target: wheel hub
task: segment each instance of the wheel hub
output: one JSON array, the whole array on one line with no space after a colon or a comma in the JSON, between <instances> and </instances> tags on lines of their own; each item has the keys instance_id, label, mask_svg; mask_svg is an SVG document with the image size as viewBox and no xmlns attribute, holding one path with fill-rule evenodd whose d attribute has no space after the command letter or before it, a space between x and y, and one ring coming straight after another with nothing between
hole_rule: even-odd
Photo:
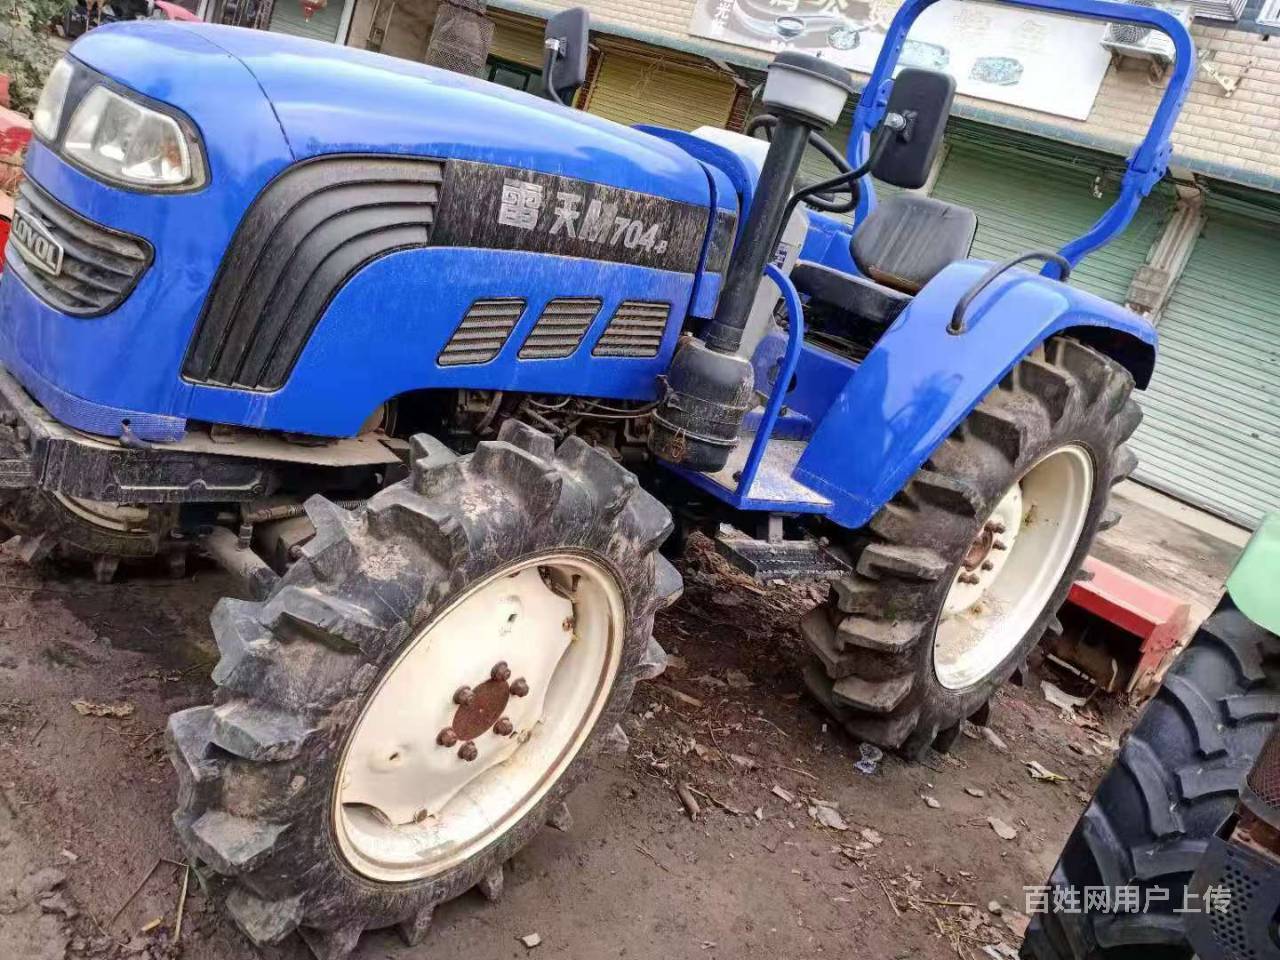
<instances>
[{"instance_id":1,"label":"wheel hub","mask_svg":"<svg viewBox=\"0 0 1280 960\"><path fill-rule=\"evenodd\" d=\"M505 661L499 661L490 672L490 679L475 688L461 687L454 694L454 702L459 705L451 723L437 735L437 744L449 749L460 740L471 742L490 729L498 736L514 736L514 723L503 715L511 696L523 697L529 694L528 683L523 677L509 683L511 672ZM476 758L463 756L463 760Z\"/></svg>"},{"instance_id":2,"label":"wheel hub","mask_svg":"<svg viewBox=\"0 0 1280 960\"><path fill-rule=\"evenodd\" d=\"M1085 449L1073 444L1062 447L1041 458L1005 493L968 548L946 597L934 641L934 671L941 685L950 689L963 689L985 678L1012 653L1044 610L1065 573L1082 534L1093 494L1094 474L1093 461Z\"/></svg>"},{"instance_id":3,"label":"wheel hub","mask_svg":"<svg viewBox=\"0 0 1280 960\"><path fill-rule=\"evenodd\" d=\"M451 604L406 644L368 699L348 741L338 773L334 814L339 844L352 866L364 875L383 880L417 879L445 869L506 830L550 789L584 743L616 680L625 630L621 591L610 573L591 560L562 553L524 562L491 576Z\"/></svg>"}]
</instances>

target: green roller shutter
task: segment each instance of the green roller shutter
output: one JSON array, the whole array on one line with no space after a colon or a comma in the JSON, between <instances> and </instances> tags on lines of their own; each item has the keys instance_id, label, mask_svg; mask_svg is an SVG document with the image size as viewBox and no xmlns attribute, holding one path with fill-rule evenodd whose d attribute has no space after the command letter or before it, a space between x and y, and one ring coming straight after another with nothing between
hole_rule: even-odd
<instances>
[{"instance_id":1,"label":"green roller shutter","mask_svg":"<svg viewBox=\"0 0 1280 960\"><path fill-rule=\"evenodd\" d=\"M1106 176L1100 188L1096 182L1104 167L1092 160L1074 164L1067 159L1048 155L1035 155L1003 146L953 138L932 193L934 197L971 208L977 214L979 225L973 249L973 256L998 261L1035 249L1055 249L1086 232L1116 197L1116 177ZM1162 190L1146 200L1126 231L1108 245L1086 257L1072 274L1071 283L1122 304L1134 275L1159 236L1172 199Z\"/></svg>"},{"instance_id":2,"label":"green roller shutter","mask_svg":"<svg viewBox=\"0 0 1280 960\"><path fill-rule=\"evenodd\" d=\"M1266 512L1280 510L1280 271L1280 218L1267 222L1210 207L1206 225L1171 296L1159 325L1161 343L1153 382L1140 399L1146 416L1133 441L1140 460L1137 479L1241 524L1254 528Z\"/></svg>"}]
</instances>

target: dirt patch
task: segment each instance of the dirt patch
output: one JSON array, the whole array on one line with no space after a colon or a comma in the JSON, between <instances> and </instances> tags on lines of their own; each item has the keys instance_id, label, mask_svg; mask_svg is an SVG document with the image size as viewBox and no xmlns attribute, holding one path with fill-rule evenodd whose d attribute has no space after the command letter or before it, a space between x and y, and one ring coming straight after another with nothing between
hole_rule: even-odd
<instances>
[{"instance_id":1,"label":"dirt patch","mask_svg":"<svg viewBox=\"0 0 1280 960\"><path fill-rule=\"evenodd\" d=\"M505 899L489 905L473 892L442 908L426 944L410 950L387 932L365 936L355 957L490 959L529 955L519 937L537 933L537 953L570 960L848 956L853 951L875 957L978 958L987 944L1017 944L1024 885L1042 883L1130 714L1112 702L1084 725L1062 719L1034 682L1004 691L994 706L993 729L1003 751L975 730L948 755L914 766L886 756L867 774L854 768L865 755L810 702L798 677L804 651L795 626L825 587L758 587L730 575L702 542L695 542L685 563L686 598L658 619L657 637L675 658L666 675L640 688L626 723L630 752L602 757L597 775L570 800L575 826L567 835L547 830L509 865ZM57 866L73 917L33 910L0 918L0 956L174 956L173 934L184 868L169 822L175 781L161 742L168 713L210 699L214 655L206 618L229 581L209 570L183 582L140 578L105 587L0 559L0 781L11 808L0 822L0 842L22 851L0 889L45 866ZM191 960L246 960L257 955L213 906L213 898L192 881L183 910L182 955ZM84 716L71 706L74 700L134 707L126 717ZM1025 764L1034 759L1066 782L1035 781ZM304 949L292 941L275 952L279 960L303 960ZM1017 833L1001 840L991 817ZM692 820L681 792L700 810Z\"/></svg>"}]
</instances>

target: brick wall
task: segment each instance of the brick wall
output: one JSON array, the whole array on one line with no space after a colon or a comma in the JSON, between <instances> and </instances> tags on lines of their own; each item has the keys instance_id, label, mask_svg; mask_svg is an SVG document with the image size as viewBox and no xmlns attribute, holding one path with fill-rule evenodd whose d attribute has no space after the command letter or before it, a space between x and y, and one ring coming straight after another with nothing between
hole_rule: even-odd
<instances>
[{"instance_id":1,"label":"brick wall","mask_svg":"<svg viewBox=\"0 0 1280 960\"><path fill-rule=\"evenodd\" d=\"M1226 179L1280 191L1280 36L1272 38L1222 27L1195 24L1191 33L1203 61L1212 63L1223 76L1240 78L1238 87L1230 97L1203 70L1199 71L1176 131L1174 165ZM1116 153L1125 153L1143 134L1164 86L1151 80L1145 62L1123 61L1110 66L1088 121L1077 121L967 97L959 98L957 112L970 118L1064 139ZM535 14L572 5L586 5L598 28L679 48L723 56L728 62L759 69L768 61L765 53L689 36L688 29L695 0L549 0L490 0L490 6Z\"/></svg>"}]
</instances>

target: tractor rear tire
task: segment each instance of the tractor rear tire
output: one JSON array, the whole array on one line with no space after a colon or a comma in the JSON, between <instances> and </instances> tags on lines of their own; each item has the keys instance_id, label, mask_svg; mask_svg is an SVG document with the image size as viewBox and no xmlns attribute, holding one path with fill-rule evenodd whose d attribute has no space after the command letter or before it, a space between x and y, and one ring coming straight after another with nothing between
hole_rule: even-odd
<instances>
[{"instance_id":1,"label":"tractor rear tire","mask_svg":"<svg viewBox=\"0 0 1280 960\"><path fill-rule=\"evenodd\" d=\"M1175 912L1184 906L1184 893L1209 841L1234 812L1240 787L1280 714L1280 639L1248 620L1226 599L1205 623L1169 671L1164 682L1126 738L1120 752L1073 831L1049 880L1049 886L1075 892L1057 897L1061 903L1082 908L1085 888L1139 888L1140 912L1062 911L1037 912L1032 918L1020 954L1026 960L1187 960L1193 952L1184 939L1183 916ZM1151 889L1167 891L1167 898L1146 896Z\"/></svg>"},{"instance_id":2,"label":"tractor rear tire","mask_svg":"<svg viewBox=\"0 0 1280 960\"><path fill-rule=\"evenodd\" d=\"M1055 337L1019 362L939 447L898 494L846 543L855 571L835 583L830 598L803 618L800 631L815 655L804 670L807 687L854 737L916 757L932 745L945 750L965 719L981 712L997 688L1024 664L1029 651L1051 627L1097 531L1116 522L1106 511L1111 486L1129 476L1137 461L1125 443L1141 420L1130 373L1110 358L1071 338ZM1075 542L1027 531L1055 529L1036 517L1035 498L1024 511L1021 490L1054 456L1059 458L1041 489L1065 489L1064 500L1074 498L1069 526L1077 532ZM1038 576L1035 603L1026 602L1015 628L999 628L1001 616L982 617L997 607L989 595L1025 595L1001 577ZM985 577L973 603L958 612L952 608L969 578ZM974 654L950 656L958 632L973 637ZM1052 544L1042 573L1035 572L1037 542ZM1006 544L1002 516L1023 538Z\"/></svg>"},{"instance_id":3,"label":"tractor rear tire","mask_svg":"<svg viewBox=\"0 0 1280 960\"><path fill-rule=\"evenodd\" d=\"M306 506L317 533L266 601L221 600L211 617L221 657L214 671L216 703L176 712L169 720L167 743L179 779L178 834L187 852L232 882L225 905L238 926L258 946L279 942L296 930L322 960L346 957L364 930L395 926L411 944L424 937L434 908L476 886L491 900L501 891L503 865L546 824L568 827L564 797L587 773L591 757L628 707L656 610L679 589L679 576L656 552L672 526L669 512L612 459L574 436L562 443L512 420L491 440L460 459L429 438L415 438L412 476L350 512L316 496ZM566 658L523 681L529 653L545 635L568 652L601 644L605 672L562 671ZM497 643L502 660L489 649L472 688L472 650ZM422 716L452 718L444 728L412 722ZM577 698L590 705L580 713L555 709ZM349 792L356 781L370 783L373 799ZM546 767L529 760L528 748L554 758ZM599 581L593 614L581 598ZM367 753L363 730L380 738ZM510 804L492 818L487 804ZM410 786L396 798L386 784ZM518 710L536 707L523 726ZM450 624L418 643L440 622ZM450 778L466 783L453 794Z\"/></svg>"}]
</instances>

